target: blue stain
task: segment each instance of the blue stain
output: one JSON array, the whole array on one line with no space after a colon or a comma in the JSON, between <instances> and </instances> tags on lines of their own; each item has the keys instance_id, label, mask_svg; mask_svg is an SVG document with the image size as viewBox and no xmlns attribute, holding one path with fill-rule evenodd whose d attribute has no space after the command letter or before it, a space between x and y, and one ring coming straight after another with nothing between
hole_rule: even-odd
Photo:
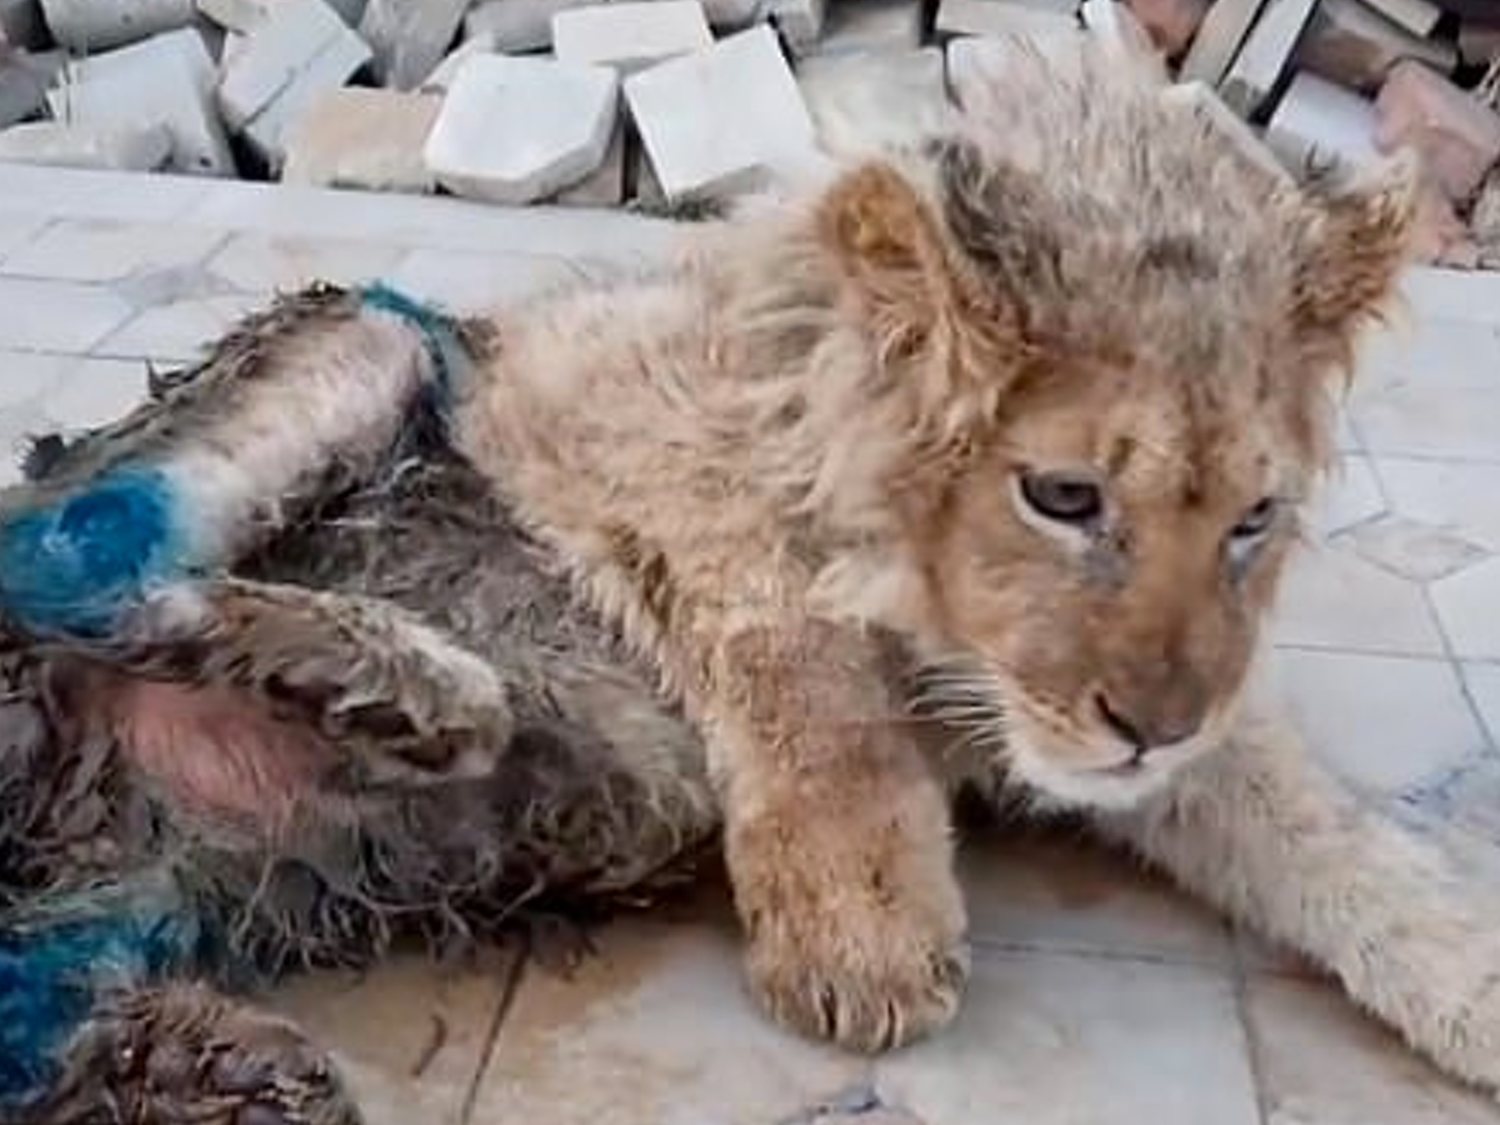
<instances>
[{"instance_id":1,"label":"blue stain","mask_svg":"<svg viewBox=\"0 0 1500 1125\"><path fill-rule=\"evenodd\" d=\"M43 1092L55 1078L62 1051L89 1014L101 989L146 983L162 975L191 968L199 960L200 928L191 916L160 904L151 893L134 899L127 888L112 888L48 910L48 914L0 930L0 1107L21 1105Z\"/></svg>"},{"instance_id":2,"label":"blue stain","mask_svg":"<svg viewBox=\"0 0 1500 1125\"><path fill-rule=\"evenodd\" d=\"M361 302L364 307L396 316L408 322L422 334L424 346L434 370L440 404L446 406L450 400L454 384L468 366L469 357L454 319L433 307L416 300L383 282L377 282L361 290Z\"/></svg>"},{"instance_id":3,"label":"blue stain","mask_svg":"<svg viewBox=\"0 0 1500 1125\"><path fill-rule=\"evenodd\" d=\"M139 598L150 583L172 577L183 562L181 516L172 486L161 470L140 466L125 466L110 470L80 491L46 507L24 511L0 523L0 607L26 629L43 633L98 635L109 631L123 609Z\"/></svg>"}]
</instances>

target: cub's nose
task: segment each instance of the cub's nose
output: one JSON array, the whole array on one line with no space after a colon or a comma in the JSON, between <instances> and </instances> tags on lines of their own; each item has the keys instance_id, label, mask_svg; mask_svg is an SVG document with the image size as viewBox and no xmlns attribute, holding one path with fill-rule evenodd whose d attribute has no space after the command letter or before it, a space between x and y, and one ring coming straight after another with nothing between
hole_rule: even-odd
<instances>
[{"instance_id":1,"label":"cub's nose","mask_svg":"<svg viewBox=\"0 0 1500 1125\"><path fill-rule=\"evenodd\" d=\"M1117 692L1109 693L1100 691L1095 698L1096 709L1104 726L1135 750L1136 757L1141 758L1153 749L1185 741L1199 731L1204 719L1205 705L1191 693L1174 692L1146 695L1135 699Z\"/></svg>"}]
</instances>

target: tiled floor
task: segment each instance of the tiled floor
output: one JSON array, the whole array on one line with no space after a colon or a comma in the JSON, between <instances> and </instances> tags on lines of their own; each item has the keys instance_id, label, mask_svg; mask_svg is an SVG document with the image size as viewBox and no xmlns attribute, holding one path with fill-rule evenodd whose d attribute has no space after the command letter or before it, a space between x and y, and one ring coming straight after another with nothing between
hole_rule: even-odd
<instances>
[{"instance_id":1,"label":"tiled floor","mask_svg":"<svg viewBox=\"0 0 1500 1125\"><path fill-rule=\"evenodd\" d=\"M1061 839L975 839L964 858L976 943L975 974L959 1023L933 1041L873 1063L782 1036L754 1012L740 991L734 927L718 890L598 934L599 955L565 979L504 950L458 968L402 959L364 980L322 976L293 983L275 999L334 1046L376 1125L535 1122L541 1125L1380 1125L1500 1122L1500 1110L1439 1078L1291 958L1239 933L1126 864ZM1425 274L1410 279L1411 326L1373 341L1341 430L1342 470L1310 522L1318 545L1295 571L1278 624L1278 660L1288 699L1319 752L1375 798L1439 812L1474 839L1500 841L1500 274ZM0 167L0 446L15 447L37 428L85 426L116 415L144 390L147 365L177 363L271 293L320 276L348 282L382 275L418 294L467 308L566 278L593 261L660 253L674 233L662 224L602 213L487 210L438 201Z\"/></svg>"}]
</instances>

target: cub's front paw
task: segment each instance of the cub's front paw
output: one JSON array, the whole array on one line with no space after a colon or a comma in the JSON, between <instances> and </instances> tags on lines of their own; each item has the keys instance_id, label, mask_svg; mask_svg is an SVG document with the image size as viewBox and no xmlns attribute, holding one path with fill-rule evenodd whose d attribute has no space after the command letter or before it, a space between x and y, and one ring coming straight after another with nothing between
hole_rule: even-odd
<instances>
[{"instance_id":1,"label":"cub's front paw","mask_svg":"<svg viewBox=\"0 0 1500 1125\"><path fill-rule=\"evenodd\" d=\"M831 885L810 900L800 895L782 897L780 905L745 912L751 935L747 966L751 985L761 1003L777 1021L801 1033L862 1052L883 1052L923 1036L947 1024L956 1013L968 967L963 913L956 885L930 890L912 903L877 893L881 888L856 889ZM789 902L800 899L803 906L788 910Z\"/></svg>"}]
</instances>

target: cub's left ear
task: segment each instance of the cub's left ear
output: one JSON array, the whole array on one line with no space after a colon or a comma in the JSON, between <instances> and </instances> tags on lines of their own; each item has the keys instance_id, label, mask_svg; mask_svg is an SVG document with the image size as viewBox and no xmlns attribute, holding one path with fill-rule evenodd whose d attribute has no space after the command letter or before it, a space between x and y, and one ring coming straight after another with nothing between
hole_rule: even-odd
<instances>
[{"instance_id":1,"label":"cub's left ear","mask_svg":"<svg viewBox=\"0 0 1500 1125\"><path fill-rule=\"evenodd\" d=\"M1375 182L1339 189L1319 184L1302 190L1296 222L1296 260L1294 264L1294 328L1311 362L1346 366L1363 323L1380 315L1393 296L1401 272L1411 257L1419 181L1415 163L1402 161L1389 166Z\"/></svg>"}]
</instances>

